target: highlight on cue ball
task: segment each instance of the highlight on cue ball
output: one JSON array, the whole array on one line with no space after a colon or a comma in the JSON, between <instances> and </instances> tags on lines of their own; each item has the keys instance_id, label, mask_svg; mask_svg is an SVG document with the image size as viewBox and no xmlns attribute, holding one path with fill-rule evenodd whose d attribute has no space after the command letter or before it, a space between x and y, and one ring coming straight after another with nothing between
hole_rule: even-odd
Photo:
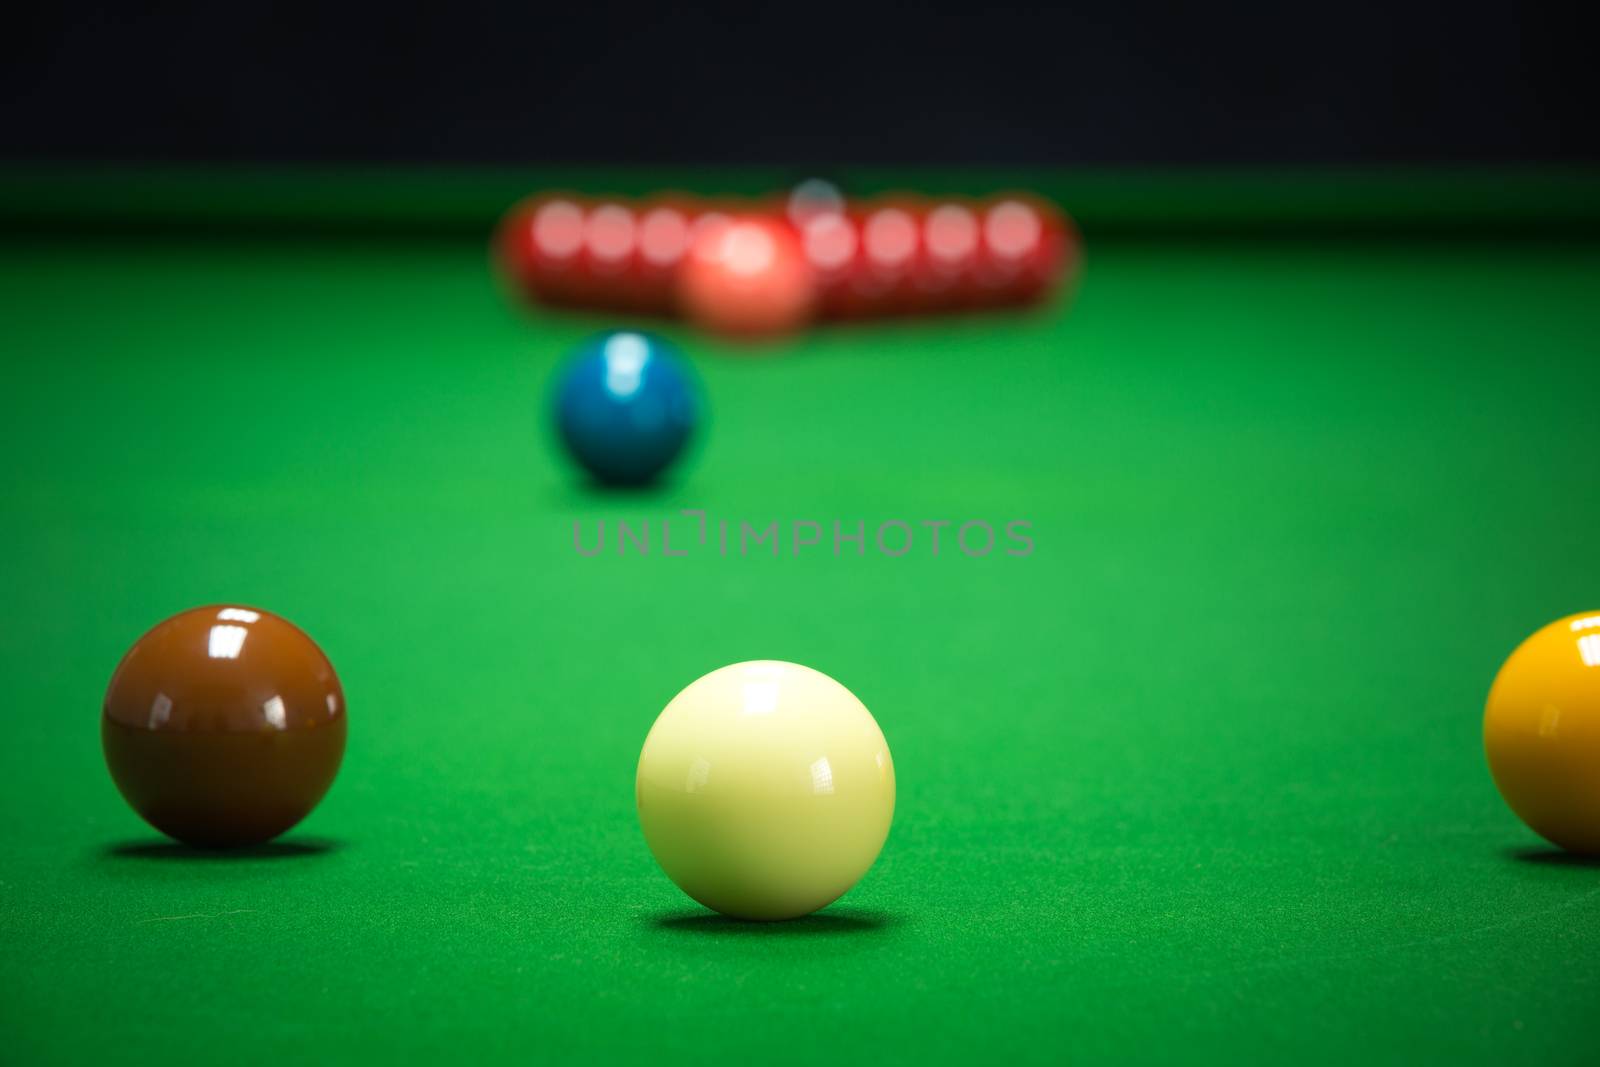
<instances>
[{"instance_id":1,"label":"highlight on cue ball","mask_svg":"<svg viewBox=\"0 0 1600 1067\"><path fill-rule=\"evenodd\" d=\"M870 712L848 689L827 675L796 663L751 660L726 666L699 678L672 699L652 726L640 755L636 783L638 813L647 845L666 874L691 898L718 912L741 919L777 920L801 917L827 905L848 891L873 864L887 837L894 810L895 776L887 742Z\"/></svg>"},{"instance_id":2,"label":"highlight on cue ball","mask_svg":"<svg viewBox=\"0 0 1600 1067\"><path fill-rule=\"evenodd\" d=\"M1568 616L1540 628L1513 651L1496 676L1487 699L1484 721L1485 751L1493 779L1505 801L1530 828L1559 847L1577 853L1600 855L1600 610Z\"/></svg>"}]
</instances>

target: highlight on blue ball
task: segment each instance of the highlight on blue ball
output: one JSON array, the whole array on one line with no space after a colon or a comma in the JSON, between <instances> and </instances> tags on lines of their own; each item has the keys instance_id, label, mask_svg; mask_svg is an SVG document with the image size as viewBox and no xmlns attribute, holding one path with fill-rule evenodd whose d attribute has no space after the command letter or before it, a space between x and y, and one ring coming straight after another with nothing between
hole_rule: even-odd
<instances>
[{"instance_id":1,"label":"highlight on blue ball","mask_svg":"<svg viewBox=\"0 0 1600 1067\"><path fill-rule=\"evenodd\" d=\"M690 365L674 345L659 337L638 331L620 330L603 333L582 344L562 373L555 396L556 420L561 440L572 457L601 484L638 487L653 482L680 456L693 435L699 416L698 392Z\"/></svg>"}]
</instances>

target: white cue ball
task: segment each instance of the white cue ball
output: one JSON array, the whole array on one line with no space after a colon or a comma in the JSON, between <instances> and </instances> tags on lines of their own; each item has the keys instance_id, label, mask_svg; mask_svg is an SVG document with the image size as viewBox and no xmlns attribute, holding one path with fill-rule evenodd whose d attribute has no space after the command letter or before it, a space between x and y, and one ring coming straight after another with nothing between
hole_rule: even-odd
<instances>
[{"instance_id":1,"label":"white cue ball","mask_svg":"<svg viewBox=\"0 0 1600 1067\"><path fill-rule=\"evenodd\" d=\"M693 899L719 912L742 919L775 920L804 916L834 901L854 885L874 862L887 836L894 810L895 778L888 746L873 716L854 695L827 675L795 663L755 660L723 667L694 681L666 706L645 738L636 779L637 805L646 843L668 876Z\"/></svg>"}]
</instances>

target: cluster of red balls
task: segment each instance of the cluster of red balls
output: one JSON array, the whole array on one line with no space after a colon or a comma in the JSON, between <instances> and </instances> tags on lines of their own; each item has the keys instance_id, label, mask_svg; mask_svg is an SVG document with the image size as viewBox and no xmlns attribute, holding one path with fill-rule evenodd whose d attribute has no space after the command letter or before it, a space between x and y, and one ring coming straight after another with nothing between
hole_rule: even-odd
<instances>
[{"instance_id":1,"label":"cluster of red balls","mask_svg":"<svg viewBox=\"0 0 1600 1067\"><path fill-rule=\"evenodd\" d=\"M629 313L681 315L717 333L755 338L791 332L818 318L833 319L933 313L1024 304L1044 300L1077 276L1082 246L1072 222L1051 203L1031 195L1009 194L978 200L890 196L855 203L801 189L785 200L732 201L667 194L634 202L546 192L527 198L506 214L495 243L502 267L518 293L545 304Z\"/></svg>"}]
</instances>

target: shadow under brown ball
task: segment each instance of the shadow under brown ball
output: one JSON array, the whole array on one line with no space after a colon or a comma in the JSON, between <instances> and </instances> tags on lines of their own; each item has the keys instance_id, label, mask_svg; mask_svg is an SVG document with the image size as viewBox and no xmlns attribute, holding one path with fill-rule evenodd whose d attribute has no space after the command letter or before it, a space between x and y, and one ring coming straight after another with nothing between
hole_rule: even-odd
<instances>
[{"instance_id":1,"label":"shadow under brown ball","mask_svg":"<svg viewBox=\"0 0 1600 1067\"><path fill-rule=\"evenodd\" d=\"M262 843L293 827L315 807L335 778L346 744L346 714L342 689L330 661L305 633L281 617L255 608L221 605L192 609L169 618L138 639L117 667L106 692L102 720L103 747L110 773L125 799L151 826L180 841L202 847L234 847Z\"/></svg>"}]
</instances>

